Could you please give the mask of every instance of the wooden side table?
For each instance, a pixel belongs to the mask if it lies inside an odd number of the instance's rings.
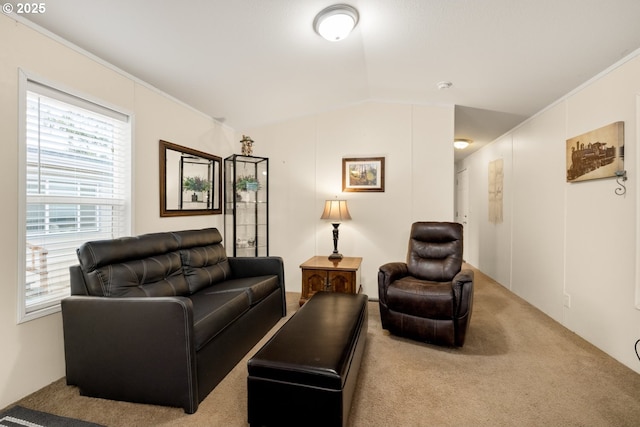
[[[302,272],[302,289],[300,301],[300,307],[318,291],[326,291],[356,294],[361,291],[360,273],[361,257],[344,257],[339,260],[331,260],[326,256],[314,256],[300,265]]]

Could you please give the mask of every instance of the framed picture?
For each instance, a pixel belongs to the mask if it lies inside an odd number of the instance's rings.
[[[344,192],[385,192],[385,157],[373,157],[371,158],[342,158],[342,186]]]
[[[575,182],[617,176],[616,172],[624,170],[624,122],[619,121],[566,140],[566,158],[567,182]]]

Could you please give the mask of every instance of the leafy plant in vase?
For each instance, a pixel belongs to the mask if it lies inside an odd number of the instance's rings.
[[[193,191],[192,198],[192,202],[198,202],[198,193],[203,193],[209,191],[211,186],[211,182],[202,178],[198,176],[192,177],[185,177],[183,181],[183,189],[189,191]]]
[[[250,175],[242,175],[237,178],[236,185],[237,196],[238,200],[242,200],[241,192],[247,192],[251,191],[255,192],[259,190],[261,186],[258,180],[254,176]]]

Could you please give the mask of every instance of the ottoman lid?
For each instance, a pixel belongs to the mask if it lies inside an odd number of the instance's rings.
[[[326,292],[318,292],[301,307],[269,341],[248,361],[248,369],[250,377],[255,377],[338,390],[342,388],[349,371],[354,351],[360,337],[360,332],[367,315],[367,296],[363,294],[356,295]]]

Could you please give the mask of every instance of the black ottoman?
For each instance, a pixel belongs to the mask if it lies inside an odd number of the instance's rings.
[[[346,426],[352,399],[366,341],[368,316],[366,295],[318,292],[300,308],[270,340],[248,361],[248,421],[251,426]]]

